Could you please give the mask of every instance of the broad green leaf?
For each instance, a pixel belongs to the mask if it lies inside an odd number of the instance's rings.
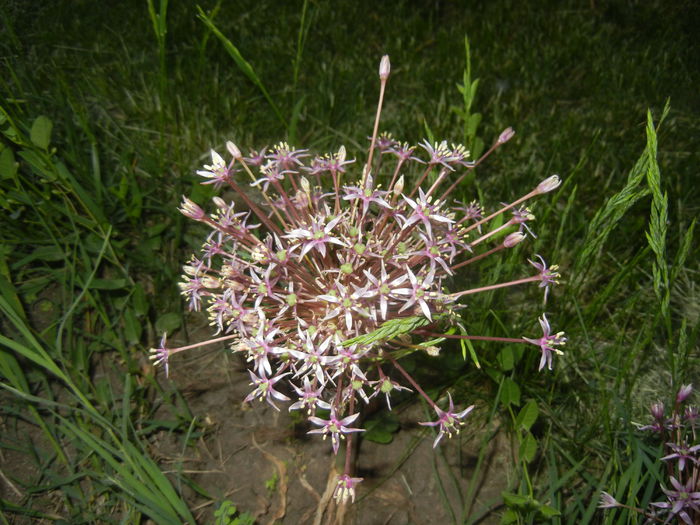
[[[561,515],[561,512],[555,508],[547,505],[541,505],[538,510],[539,510],[540,515],[545,518],[550,518]]]
[[[127,308],[124,313],[124,334],[128,342],[132,344],[137,343],[140,339],[142,331],[142,326],[132,308]]]
[[[41,115],[35,119],[32,125],[30,133],[30,138],[32,143],[43,150],[47,150],[50,143],[51,132],[53,124],[48,117]]]
[[[509,405],[510,404],[520,406],[520,396],[521,394],[519,386],[513,380],[509,378],[505,378],[504,380],[500,398],[501,402],[505,405]]]
[[[537,404],[535,400],[529,400],[523,407],[520,411],[516,419],[516,425],[521,428],[525,430],[529,431],[532,426],[536,420],[539,412]]]
[[[382,411],[366,421],[364,425],[365,431],[362,436],[363,438],[376,443],[387,444],[393,440],[393,434],[398,431],[400,425],[397,416],[392,412],[386,411]]]
[[[537,441],[531,433],[527,432],[523,440],[521,441],[519,449],[519,457],[521,461],[530,462],[534,459],[537,449]]]
[[[159,333],[170,333],[176,330],[181,326],[182,320],[181,314],[176,313],[172,312],[161,315],[157,320],[155,324],[156,331]]]
[[[498,357],[498,361],[500,366],[503,371],[509,371],[513,369],[514,363],[513,349],[509,346],[504,346],[499,352]]]
[[[505,504],[509,507],[522,507],[528,505],[531,501],[530,497],[503,491],[501,494],[503,498]]]
[[[0,154],[0,178],[5,179],[13,178],[16,174],[17,170],[17,164],[12,150],[6,146]]]
[[[500,523],[504,525],[509,525],[509,524],[517,522],[519,518],[519,514],[515,510],[507,509],[505,513],[502,515]]]
[[[134,287],[132,299],[132,303],[134,311],[137,316],[143,316],[147,314],[149,309],[149,303],[142,285],[138,282]]]

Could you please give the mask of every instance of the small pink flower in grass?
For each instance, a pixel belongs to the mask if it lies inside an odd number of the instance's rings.
[[[672,518],[675,516],[680,520],[689,525],[696,523],[692,519],[688,511],[693,511],[694,516],[700,514],[700,492],[692,490],[695,488],[692,477],[684,486],[677,479],[671,476],[670,480],[675,490],[662,489],[668,498],[668,502],[655,502],[650,504],[656,507],[668,510],[668,515],[665,523],[670,523]]]
[[[538,320],[543,331],[543,336],[539,339],[532,339],[524,337],[524,340],[539,347],[542,353],[542,354],[538,370],[542,370],[546,364],[548,369],[552,371],[552,353],[563,354],[563,352],[553,347],[556,346],[565,344],[566,338],[563,332],[558,332],[557,334],[551,335],[551,329],[545,314]]]
[[[454,405],[450,394],[448,394],[449,402],[449,409],[446,411],[441,410],[439,407],[435,406],[435,410],[438,415],[438,420],[433,422],[421,422],[418,424],[425,426],[439,426],[440,430],[433,444],[434,449],[446,434],[450,439],[453,434],[457,435],[464,424],[461,420],[474,409],[474,404],[460,412],[454,412]]]
[[[363,478],[353,478],[346,474],[338,476],[337,484],[334,493],[334,497],[337,503],[342,504],[346,503],[349,498],[354,504],[355,496],[355,486],[363,480]]]
[[[169,371],[168,363],[168,359],[170,354],[170,350],[166,347],[167,337],[167,333],[163,333],[162,337],[158,348],[152,348],[149,352],[149,358],[153,363],[155,365],[163,365],[165,372],[167,378]]]
[[[359,417],[359,413],[354,414],[341,419],[337,418],[334,406],[331,410],[329,419],[325,420],[314,416],[309,417],[309,421],[316,425],[320,426],[321,428],[308,431],[309,434],[323,434],[324,440],[330,433],[334,453],[337,454],[339,448],[340,440],[344,438],[344,434],[355,432],[363,432],[365,429],[353,428],[347,427]]]
[[[537,262],[528,259],[528,261],[533,267],[537,269],[541,281],[539,287],[544,289],[544,301],[546,304],[549,289],[552,284],[559,284],[558,278],[561,276],[557,271],[559,267],[557,265],[553,265],[548,268],[545,261],[539,254],[534,255],[541,261]]]
[[[686,461],[694,463],[696,466],[700,465],[700,461],[695,456],[700,449],[700,445],[690,446],[690,447],[685,443],[680,444],[672,443],[667,443],[667,445],[672,451],[672,453],[661,458],[661,460],[665,461],[677,459],[679,469],[682,473],[685,467]]]

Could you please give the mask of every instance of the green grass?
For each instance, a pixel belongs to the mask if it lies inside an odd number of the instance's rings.
[[[0,2],[2,21],[0,93],[0,308],[3,314],[0,344],[1,414],[9,429],[37,436],[29,442],[15,442],[3,431],[0,450],[22,453],[35,467],[30,478],[12,480],[23,495],[20,502],[0,501],[4,522],[19,516],[59,516],[71,522],[137,522],[142,514],[161,524],[194,520],[179,491],[189,481],[162,475],[149,444],[160,431],[174,433],[185,445],[192,439],[191,416],[170,392],[162,392],[143,356],[164,328],[176,329],[185,322],[175,283],[190,246],[195,246],[200,232],[175,211],[182,193],[200,202],[212,194],[192,176],[211,149],[231,139],[245,150],[286,139],[321,153],[345,144],[350,154],[361,157],[368,144],[378,90],[376,71],[380,55],[389,53],[392,65],[381,129],[415,144],[430,132],[438,139],[490,143],[508,125],[518,132],[461,190],[466,200],[482,195],[487,206],[516,197],[553,172],[565,180],[561,189],[536,204],[538,239],[526,248],[562,266],[563,281],[545,307],[557,329],[565,330],[570,341],[553,374],[536,374],[536,355],[486,344],[474,346],[483,369],[453,363],[447,379],[486,408],[488,428],[504,421],[519,448],[535,439],[537,452],[514,465],[511,485],[510,514],[523,523],[535,521],[534,500],[560,510],[553,523],[635,523],[635,516],[595,510],[600,489],[638,507],[658,496],[657,450],[634,429],[653,400],[669,400],[675,387],[699,377],[697,251],[693,228],[698,209],[697,170],[700,158],[699,51],[692,32],[700,20],[700,9],[692,2],[536,2],[368,2],[202,2],[200,10],[186,2],[61,2],[32,9],[8,0]],[[497,291],[470,306],[469,332],[508,336],[532,333],[542,297],[534,291],[514,296]],[[516,254],[482,266],[478,277],[506,279],[517,269]],[[477,508],[465,493],[462,509],[450,509],[467,522],[505,509]],[[537,420],[527,428],[519,415],[530,400],[539,408]],[[154,398],[165,400],[173,419],[163,421]],[[48,496],[59,487],[63,495],[57,503]]]

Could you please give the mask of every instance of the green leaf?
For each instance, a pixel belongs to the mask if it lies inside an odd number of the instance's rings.
[[[517,522],[519,518],[519,514],[513,509],[509,509],[502,515],[500,523],[506,525]]]
[[[561,515],[560,511],[553,507],[546,505],[541,505],[538,510],[539,510],[540,515],[545,518],[550,518]]]
[[[532,502],[530,497],[503,491],[501,494],[503,498],[505,504],[509,507],[523,507],[528,505]]]
[[[436,321],[431,321],[422,316],[415,316],[413,317],[391,319],[383,323],[378,329],[366,334],[349,339],[341,344],[346,347],[355,344],[359,344],[368,345],[380,341],[387,341],[401,335],[413,332],[416,329]]]
[[[111,279],[104,279],[96,278],[91,281],[90,285],[90,289],[109,290],[116,290],[123,289],[127,288],[128,284],[127,280],[125,278]]]
[[[512,348],[509,346],[504,346],[499,352],[498,357],[498,361],[499,365],[503,371],[508,371],[513,369],[514,365],[514,357]]]
[[[31,253],[15,262],[10,266],[14,269],[20,269],[26,267],[31,262],[38,260],[43,262],[54,261],[62,261],[68,258],[68,255],[58,246],[50,245],[52,246],[40,246],[34,249]]]
[[[176,330],[180,327],[182,323],[182,319],[181,315],[177,313],[172,312],[161,315],[157,320],[155,324],[156,331],[159,333],[170,333]]]
[[[509,404],[520,406],[520,396],[521,394],[519,386],[513,380],[509,378],[505,378],[504,380],[500,398],[501,402],[505,405],[511,405]]]
[[[48,117],[41,115],[35,119],[32,125],[30,133],[30,138],[32,143],[43,150],[47,150],[50,143],[51,132],[53,124]]]
[[[516,419],[516,426],[525,430],[528,432],[536,420],[539,412],[537,404],[535,400],[529,400],[525,405],[520,411]]]
[[[124,334],[128,342],[132,344],[139,342],[142,331],[142,326],[132,308],[127,308],[124,313]]]
[[[362,435],[363,439],[382,444],[389,444],[393,439],[393,434],[399,430],[400,425],[397,417],[393,412],[383,411],[368,419],[364,425],[365,431]]]
[[[13,151],[7,146],[0,154],[0,178],[5,179],[13,178],[16,174],[17,170],[17,163],[16,163]]]
[[[149,303],[146,296],[143,286],[138,282],[134,287],[132,299],[132,303],[134,311],[137,316],[143,316],[147,314],[149,309]]]
[[[534,459],[537,449],[537,441],[531,433],[527,432],[524,439],[521,441],[519,449],[519,456],[520,460],[529,463]]]
[[[474,136],[483,116],[479,113],[475,113],[470,116],[467,124],[468,126],[468,131],[470,136]]]

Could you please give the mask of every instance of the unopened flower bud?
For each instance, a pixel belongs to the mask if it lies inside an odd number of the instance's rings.
[[[201,221],[205,217],[205,213],[199,206],[189,199],[183,195],[183,201],[179,210],[182,214],[194,220]]]
[[[191,265],[184,265],[183,267],[183,271],[188,275],[193,276],[197,276],[199,273],[199,271],[195,266]]]
[[[402,174],[397,181],[395,183],[393,187],[393,192],[396,197],[400,196],[403,191],[404,187],[404,177]]]
[[[381,80],[385,80],[389,77],[390,71],[390,61],[388,55],[384,55],[381,60],[379,70],[379,76]]]
[[[690,395],[692,392],[692,384],[686,384],[688,385],[683,385],[680,389],[677,394],[676,401],[677,403],[681,403],[685,401]]]
[[[661,421],[663,420],[665,416],[663,403],[655,403],[651,405],[651,407],[650,411],[655,420]]]
[[[219,288],[221,285],[220,281],[212,276],[206,275],[201,278],[201,282],[204,287],[210,289],[212,289]]]
[[[310,192],[310,184],[307,178],[303,176],[301,177],[300,178],[300,183],[301,187],[304,192],[304,193],[309,194]]]
[[[212,199],[212,200],[217,207],[222,210],[226,211],[229,207],[225,201],[220,197],[216,196],[215,195]]]
[[[515,133],[512,127],[508,127],[500,134],[498,140],[498,144],[503,144],[510,140],[513,136]]]
[[[521,242],[526,238],[526,235],[520,232],[515,232],[506,236],[502,245],[507,248],[511,248],[515,246]]]
[[[558,175],[553,175],[543,181],[537,186],[536,190],[538,194],[547,193],[555,189],[561,185],[561,180]]]
[[[423,348],[425,349],[425,350],[428,355],[432,357],[436,357],[439,356],[440,352],[440,348],[436,346],[428,346]]]
[[[338,162],[338,164],[342,164],[345,161],[346,157],[346,149],[344,145],[341,145],[336,155],[336,158]]]
[[[233,158],[237,160],[243,157],[242,156],[240,149],[231,141],[227,141],[226,146],[229,152],[232,156]]]

